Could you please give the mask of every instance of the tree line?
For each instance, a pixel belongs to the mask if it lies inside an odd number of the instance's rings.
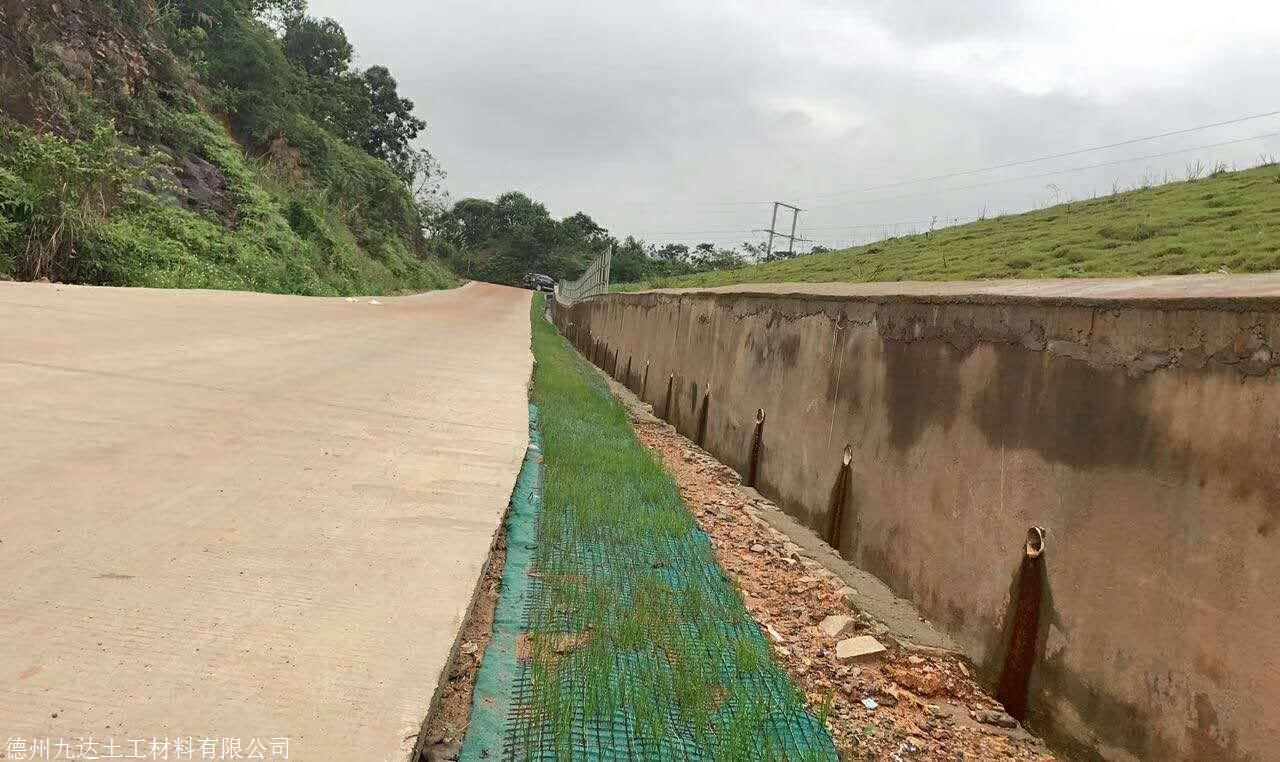
[[[526,273],[543,273],[558,279],[576,279],[593,259],[612,249],[612,282],[633,282],[689,274],[702,271],[734,269],[763,256],[762,247],[748,242],[736,248],[718,247],[711,243],[669,243],[660,245],[632,236],[617,237],[582,211],[557,221],[544,205],[521,192],[511,191],[493,200],[466,198],[441,211],[429,221],[431,248],[459,274],[473,279],[517,285]]]

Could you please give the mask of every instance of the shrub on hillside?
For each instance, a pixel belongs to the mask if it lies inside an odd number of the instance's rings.
[[[119,142],[110,123],[98,124],[89,140],[70,140],[54,134],[38,134],[7,121],[0,122],[0,210],[3,214],[14,273],[23,279],[60,278],[70,269],[81,248],[114,209],[139,202],[144,194],[136,187],[160,160]]]

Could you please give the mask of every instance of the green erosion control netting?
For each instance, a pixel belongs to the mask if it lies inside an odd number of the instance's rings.
[[[532,565],[516,573],[511,553],[526,551],[529,544],[514,539],[521,522],[518,500],[509,523],[512,532],[499,617],[504,624],[512,606],[523,606],[519,633],[514,639],[514,662],[506,645],[487,651],[474,703],[491,716],[474,715],[462,759],[547,760],[837,760],[835,748],[822,722],[809,712],[717,563],[707,536],[700,531],[661,464],[637,442],[622,409],[580,358],[538,314],[534,319],[535,396],[541,428],[541,462],[527,460],[517,490],[540,496]],[[471,740],[492,734],[492,715],[506,708],[500,750]],[[505,708],[488,696],[503,687],[510,689]],[[505,671],[494,668],[490,658],[509,664]],[[495,631],[494,644],[508,637]]]
[[[707,536],[698,531],[682,539],[649,535],[636,538],[627,554],[612,554],[606,544],[582,538],[553,549],[537,567],[583,579],[583,588],[575,593],[535,580],[526,613],[535,636],[532,659],[521,663],[503,751],[505,760],[628,759],[669,760],[835,760],[835,749],[823,724],[811,714],[783,671],[772,662],[766,642],[713,560]],[[644,623],[643,610],[657,596],[676,596],[679,618]]]

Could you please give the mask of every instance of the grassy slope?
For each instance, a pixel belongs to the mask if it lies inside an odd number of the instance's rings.
[[[533,345],[536,362],[533,399],[539,406],[544,434],[545,484],[535,563],[538,578],[548,591],[531,613],[533,711],[522,715],[516,732],[527,744],[569,759],[572,753],[570,730],[585,715],[609,727],[619,712],[635,719],[634,741],[644,748],[674,743],[678,735],[693,733],[699,747],[717,759],[749,759],[766,746],[764,722],[806,722],[802,699],[776,664],[737,595],[716,567],[710,544],[700,532],[666,470],[636,439],[622,408],[596,374],[541,315],[542,295],[533,307]],[[827,758],[820,749],[809,749],[790,758]],[[771,698],[762,688],[765,680],[780,688]],[[550,737],[537,735],[539,727],[552,729]]]
[[[658,287],[709,286],[756,282],[846,282],[1004,278],[1095,277],[1213,272],[1225,267],[1230,273],[1280,270],[1280,169],[1273,165],[1061,205],[1023,214],[989,219],[932,233],[891,239],[860,247],[727,271],[702,273],[641,284],[623,284],[618,290]]]
[[[448,288],[457,281],[438,261],[416,257],[403,242],[389,235],[377,250],[358,244],[345,215],[316,180],[285,182],[274,178],[266,166],[251,162],[223,128],[206,114],[198,112],[167,114],[165,131],[169,141],[209,160],[224,173],[240,219],[231,230],[215,221],[172,204],[147,203],[115,213],[97,235],[87,242],[85,260],[93,266],[78,273],[83,281],[116,285],[247,290],[316,295],[379,294]],[[377,161],[331,138],[330,151],[349,154],[352,161],[372,165]]]
[[[184,208],[171,199],[136,191],[103,214],[84,215],[58,200],[57,188],[63,179],[56,162],[87,164],[94,161],[95,143],[39,134],[8,124],[11,153],[0,147],[0,277],[22,277],[18,258],[27,241],[29,226],[7,219],[6,210],[13,207],[43,209],[47,227],[85,217],[67,228],[77,230],[71,255],[55,259],[54,279],[101,285],[242,290],[313,295],[379,294],[447,288],[457,284],[453,275],[435,259],[416,256],[395,234],[387,234],[375,246],[359,244],[351,228],[351,216],[335,205],[325,187],[313,181],[284,182],[274,179],[268,168],[249,159],[221,126],[205,112],[166,112],[163,130],[167,142],[208,160],[222,172],[237,216],[232,224]],[[371,164],[376,161],[333,139],[333,150],[353,155],[357,162]]]

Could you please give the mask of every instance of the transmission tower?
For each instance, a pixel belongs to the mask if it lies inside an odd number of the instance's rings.
[[[772,254],[775,237],[788,239],[789,245],[785,256],[790,257],[795,256],[795,243],[800,242],[809,242],[810,239],[800,238],[796,236],[799,213],[804,210],[794,205],[776,200],[773,204],[772,216],[770,226],[767,230],[757,230],[752,232],[768,233],[768,238],[765,259],[772,259]],[[777,230],[777,221],[780,208],[786,208],[792,212],[792,221],[789,235]]]

